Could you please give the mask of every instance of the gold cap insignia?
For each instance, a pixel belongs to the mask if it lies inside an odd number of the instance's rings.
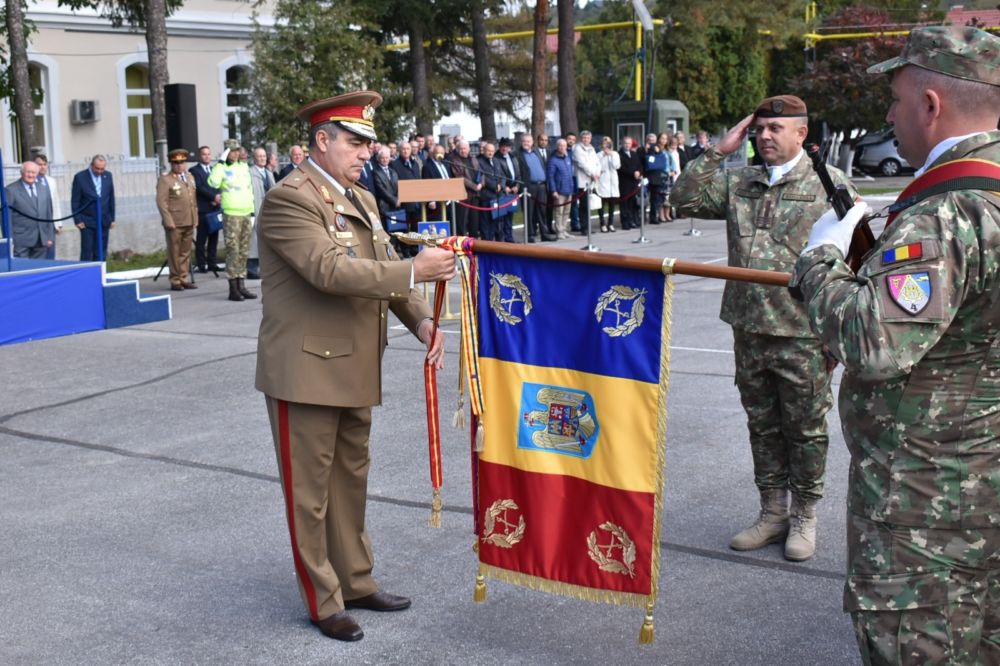
[[[362,116],[364,120],[371,121],[373,120],[375,114],[375,110],[373,106],[369,104],[365,106],[362,112]]]

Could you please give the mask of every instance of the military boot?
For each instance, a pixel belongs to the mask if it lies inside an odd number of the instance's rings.
[[[245,282],[244,278],[237,278],[237,289],[240,295],[245,299],[256,299],[257,295],[245,288]]]
[[[229,279],[229,293],[228,300],[233,301],[243,301],[244,297],[243,296],[238,289],[238,279]]]
[[[757,519],[751,526],[734,536],[730,543],[730,548],[741,551],[758,549],[770,544],[784,540],[789,529],[789,518],[787,504],[787,491],[782,489],[761,490],[761,510]]]
[[[794,561],[802,561],[813,557],[815,551],[817,518],[816,517],[816,500],[805,500],[793,495],[791,504],[789,533],[785,545],[784,555],[786,559]]]

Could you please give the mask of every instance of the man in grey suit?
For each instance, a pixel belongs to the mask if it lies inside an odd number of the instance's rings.
[[[32,161],[21,164],[21,178],[6,187],[7,202],[10,207],[11,236],[14,248],[14,255],[21,258],[44,259],[48,248],[54,245],[55,230],[52,223],[39,221],[35,219],[52,220],[52,200],[47,186],[37,182],[39,167]]]
[[[256,147],[253,152],[253,164],[250,168],[251,180],[254,199],[254,229],[251,236],[251,244],[249,250],[247,266],[247,279],[255,280],[260,279],[259,270],[259,259],[256,228],[257,218],[267,192],[276,182],[273,174],[267,167],[268,155],[266,150],[262,147]]]

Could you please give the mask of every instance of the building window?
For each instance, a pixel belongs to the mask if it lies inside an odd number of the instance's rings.
[[[251,144],[249,112],[249,96],[250,92],[247,86],[247,76],[250,68],[240,65],[227,68],[225,74],[225,114],[227,126],[227,138],[237,139],[241,145],[247,146]]]
[[[20,144],[20,119],[15,114],[11,114],[11,135],[13,143],[13,154],[19,157],[19,160],[27,160],[32,157],[31,148],[41,148],[50,152],[50,138],[47,134],[48,126],[46,119],[48,115],[48,73],[46,68],[31,61],[28,66],[30,84],[34,109],[34,125],[36,146],[30,146],[23,150]],[[10,102],[13,106],[13,97]]]
[[[147,65],[138,63],[128,66],[125,71],[126,97],[126,108],[125,113],[128,132],[128,156],[137,158],[154,156],[151,104],[149,89],[149,73]]]

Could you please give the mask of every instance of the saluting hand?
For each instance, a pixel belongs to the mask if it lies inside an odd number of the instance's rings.
[[[736,152],[744,145],[750,126],[754,119],[754,114],[749,114],[728,132],[718,143],[716,147],[722,154],[727,155]]]

